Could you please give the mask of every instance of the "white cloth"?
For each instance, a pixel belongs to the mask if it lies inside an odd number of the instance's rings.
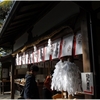
[[[48,44],[47,51],[48,55],[51,55],[52,53],[52,46],[51,39],[48,39]]]
[[[51,84],[51,88],[52,90],[63,91],[67,91],[70,96],[70,94],[74,95],[77,91],[81,91],[80,84],[81,86],[81,82],[80,75],[79,77],[80,72],[78,68],[75,64],[68,61],[66,61],[62,62],[61,59],[55,66],[55,70],[54,71],[52,80]]]

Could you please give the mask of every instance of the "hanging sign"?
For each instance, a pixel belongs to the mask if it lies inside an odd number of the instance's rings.
[[[17,53],[16,58],[16,65],[19,65],[19,55]]]
[[[28,64],[28,52],[26,52],[25,55],[25,63]]]
[[[48,43],[47,50],[49,52],[46,52],[50,55],[52,55],[52,44],[51,39],[48,39]]]
[[[53,41],[52,46],[52,59],[59,58],[60,49],[60,45],[61,39],[60,39]]]
[[[44,61],[44,47],[42,46],[43,47],[39,47],[38,52],[38,62]]]
[[[34,63],[33,60],[33,50],[31,50],[30,53],[30,63]]]
[[[33,54],[34,60],[33,59],[34,63],[36,63],[38,62],[38,51],[36,46],[34,46],[34,50]]]
[[[93,73],[91,72],[87,72],[85,73],[81,73],[82,83],[82,87],[83,91],[85,94],[94,95],[94,91],[93,80]]]
[[[28,64],[29,64],[33,63],[33,51],[31,50],[29,51],[28,52]]]
[[[18,65],[20,65],[22,64],[22,56],[23,55],[19,54],[19,57],[18,62],[19,60]]]
[[[75,55],[82,54],[82,34],[81,33],[77,33],[76,36],[76,46]]]
[[[48,49],[48,45],[45,45],[44,50],[44,57],[45,55],[44,60],[49,60],[50,59],[50,55]]]
[[[31,56],[31,51],[28,51],[28,64],[31,64],[31,57],[30,54]]]
[[[65,56],[69,56],[72,55],[72,51],[73,39],[73,33],[72,35],[68,35],[64,37],[63,36],[62,46],[61,57]]]
[[[25,62],[25,52],[23,52],[22,57],[22,63],[24,66]]]
[[[33,52],[34,56],[34,63],[37,63],[37,56],[38,58],[37,52]]]

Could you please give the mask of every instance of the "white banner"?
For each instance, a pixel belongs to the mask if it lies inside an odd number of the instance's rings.
[[[76,46],[75,55],[82,54],[82,34],[81,33],[77,33],[76,36]]]
[[[46,44],[44,50],[45,52],[44,53],[45,55],[44,60],[49,60],[50,58],[50,56],[48,52],[48,46]]]
[[[29,51],[28,52],[28,64],[29,64],[33,63],[33,51],[31,50]]]
[[[38,52],[36,51],[34,52],[33,53],[34,63],[37,63],[38,56]]]
[[[94,93],[93,79],[93,73],[91,72],[83,72],[85,73],[81,73],[82,83],[82,88],[84,93],[86,94],[93,95]]]
[[[30,51],[32,50],[28,51],[28,64],[31,64],[31,55],[32,51]]]
[[[72,55],[72,51],[73,39],[73,34],[69,35],[68,35],[64,37],[63,36],[62,48],[61,57],[66,56],[68,56]]]
[[[16,65],[19,65],[19,55],[17,53],[16,58]]]
[[[31,50],[30,53],[30,63],[34,63],[33,60],[33,50]]]
[[[53,49],[52,55],[52,59],[59,58],[60,51],[60,47],[61,39],[56,39],[58,40],[53,41],[52,46],[52,51]]]
[[[38,53],[38,62],[44,61],[44,47],[42,45],[40,48],[39,46]]]
[[[28,64],[28,52],[26,52],[25,55],[26,64]]]
[[[25,52],[23,52],[22,57],[22,64],[25,64]]]
[[[19,63],[17,64],[21,65],[22,63],[22,56],[23,55],[19,54]]]

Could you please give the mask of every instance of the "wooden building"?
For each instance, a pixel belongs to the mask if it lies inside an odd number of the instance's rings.
[[[83,72],[92,72],[93,74],[93,81],[94,91],[93,95],[89,94],[80,94],[82,95],[82,99],[87,98],[85,99],[96,98],[100,98],[99,92],[100,88],[99,83],[99,72],[100,70],[99,65],[100,67],[99,61],[100,57],[99,50],[100,49],[99,44],[99,31],[100,23],[99,25],[100,19],[100,2],[90,1],[85,2],[85,1],[82,2],[76,1],[75,2],[69,1],[25,1],[15,1],[9,14],[5,21],[0,33],[0,47],[12,49],[12,54],[6,61],[5,58],[1,58],[1,62],[5,61],[6,63],[9,58],[10,60],[11,68],[10,72],[11,88],[11,97],[13,100],[14,96],[14,85],[15,87],[14,79],[17,78],[21,77],[22,78],[25,73],[27,68],[29,68],[31,64],[35,63],[39,65],[40,69],[39,73],[38,73],[41,77],[45,77],[52,68],[54,68],[55,64],[59,61],[59,58],[61,55],[57,57],[52,57],[52,59],[39,60],[35,62],[28,62],[24,64],[22,63],[24,62],[19,62],[18,66],[17,67],[16,60],[17,56],[21,56],[22,58],[23,53],[28,54],[26,55],[32,54],[28,52],[32,52],[34,51],[33,47],[37,45],[38,49],[44,47],[48,44],[48,39],[51,39],[52,42],[55,43],[55,41],[59,39],[63,40],[64,36],[70,37],[67,35],[73,34],[71,53],[70,55],[62,55],[68,57],[70,57],[69,56],[73,58],[74,62],[78,65],[82,73]],[[75,46],[77,34],[81,34],[82,37],[80,39],[82,42],[82,52],[78,53],[76,53],[76,46]],[[79,96],[78,94],[77,99]],[[43,76],[40,75],[42,74]]]

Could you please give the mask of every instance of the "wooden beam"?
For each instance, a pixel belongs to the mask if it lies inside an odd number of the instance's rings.
[[[34,15],[35,17],[36,15],[37,14],[41,11],[39,10],[40,11],[35,11],[23,14],[17,15],[18,16],[14,18],[15,20],[17,19],[21,20],[20,19],[26,18],[25,17],[29,18],[29,17]],[[34,18],[33,17],[33,19],[34,19]]]
[[[19,24],[25,22],[29,21],[30,18],[25,18],[27,19],[18,20],[14,20],[10,25],[10,26]]]
[[[15,30],[17,28],[23,28],[27,25],[24,23],[21,24],[16,26],[15,25],[7,29],[7,31],[11,30]]]

